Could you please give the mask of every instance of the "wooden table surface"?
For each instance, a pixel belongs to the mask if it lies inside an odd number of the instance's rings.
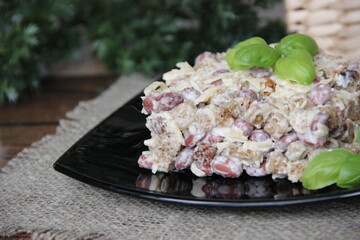
[[[105,74],[86,76],[76,75],[78,76],[59,76],[47,77],[42,80],[41,88],[38,92],[30,94],[24,94],[18,102],[0,105],[0,167],[4,166],[11,159],[19,152],[44,136],[48,134],[54,134],[60,119],[65,119],[65,113],[71,110],[77,105],[79,101],[91,99],[97,96],[110,85],[115,81],[116,77],[110,75],[105,73]],[[32,235],[24,233],[20,233],[14,236],[6,238],[0,236],[0,239],[30,239]]]

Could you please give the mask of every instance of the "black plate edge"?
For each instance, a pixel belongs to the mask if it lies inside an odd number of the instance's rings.
[[[279,207],[303,204],[306,203],[313,203],[325,201],[336,200],[358,196],[360,196],[360,189],[350,190],[345,192],[341,194],[332,194],[325,196],[305,196],[302,198],[285,200],[281,199],[278,199],[271,201],[259,199],[257,200],[253,199],[250,201],[239,201],[239,199],[236,199],[232,202],[228,200],[224,201],[222,199],[206,200],[190,200],[179,196],[173,197],[165,197],[154,192],[146,192],[131,190],[124,188],[111,186],[104,182],[91,178],[91,177],[79,174],[63,166],[57,161],[54,165],[54,169],[59,172],[65,175],[87,184],[103,189],[109,190],[116,193],[119,193],[150,200],[154,200],[162,202],[177,203],[201,206],[214,207]]]

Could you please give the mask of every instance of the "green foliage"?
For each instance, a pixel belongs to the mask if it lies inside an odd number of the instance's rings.
[[[20,0],[0,1],[0,60],[1,64],[0,77],[0,103],[5,100],[14,101],[18,98],[20,92],[27,88],[34,89],[38,87],[39,83],[39,79],[43,70],[50,60],[54,61],[66,56],[70,49],[75,46],[78,33],[76,29],[68,19],[72,19],[75,13],[75,9],[72,1],[30,0],[22,1]]]
[[[202,51],[222,52],[239,41],[254,35],[258,29],[258,17],[253,6],[249,1],[233,0],[226,1],[214,0],[183,1],[161,0],[141,1],[143,0],[123,1],[105,0],[100,2],[91,0],[91,7],[84,7],[90,2],[80,3],[83,14],[83,22],[88,22],[88,35],[93,42],[94,53],[107,64],[111,70],[119,74],[128,73],[135,71],[151,74],[158,73],[173,68],[176,62],[185,60],[192,61]],[[277,1],[271,0],[254,1],[256,5],[266,7]]]
[[[11,1],[0,1],[0,59],[2,63],[0,77],[0,101],[6,99],[15,100],[19,92],[25,88],[37,86],[41,70],[48,62],[57,60],[70,52],[71,48],[75,46],[79,39],[78,32],[79,27],[85,29],[85,34],[92,44],[93,53],[104,62],[110,70],[118,74],[126,74],[136,71],[150,75],[162,72],[173,68],[176,62],[186,60],[191,63],[196,56],[203,51],[222,52],[240,41],[255,35],[259,35],[269,42],[277,41],[285,35],[285,27],[279,22],[274,22],[262,28],[258,27],[259,19],[254,7],[269,7],[280,0],[256,0],[252,1],[240,0],[200,0],[196,1],[186,0],[179,1],[173,0],[105,0],[101,1],[91,0],[61,0],[57,1],[45,0]],[[279,30],[275,35],[266,29]]]

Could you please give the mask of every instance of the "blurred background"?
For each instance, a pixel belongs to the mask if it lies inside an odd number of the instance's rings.
[[[299,32],[312,36],[322,48],[332,54],[341,55],[351,60],[358,60],[360,56],[360,0],[229,0],[225,1],[215,0],[105,0],[101,1],[89,0],[29,0],[25,1],[15,0],[0,1],[0,59],[1,63],[0,80],[0,103],[16,101],[24,91],[35,91],[41,87],[41,81],[45,75],[82,75],[111,74],[116,76],[138,72],[151,76],[162,73],[174,67],[176,62],[186,60],[191,63],[196,56],[203,51],[222,52],[242,40],[256,35],[262,37],[270,43],[277,41],[288,33]]]
[[[196,56],[203,51],[222,52],[238,42],[255,35],[265,38],[269,42],[275,42],[285,35],[284,12],[284,3],[280,0],[200,0],[196,1],[184,0],[105,0],[101,1],[89,0],[25,0],[0,1],[0,59],[1,63],[0,82],[0,102],[16,101],[24,90],[37,90],[42,76],[51,74],[78,73],[109,73],[119,75],[139,72],[149,76],[161,73],[174,67],[176,62],[186,60],[191,63]],[[85,62],[91,66],[86,68]],[[64,68],[71,66],[71,70]]]

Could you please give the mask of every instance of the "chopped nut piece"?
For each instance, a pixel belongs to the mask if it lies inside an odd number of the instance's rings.
[[[217,149],[215,146],[211,146],[210,144],[202,143],[200,143],[195,149],[194,151],[193,158],[202,165],[210,165],[211,162],[216,153]]]
[[[272,174],[281,175],[287,175],[288,171],[288,159],[279,151],[275,150],[269,154],[267,159],[266,162],[265,169]]]

